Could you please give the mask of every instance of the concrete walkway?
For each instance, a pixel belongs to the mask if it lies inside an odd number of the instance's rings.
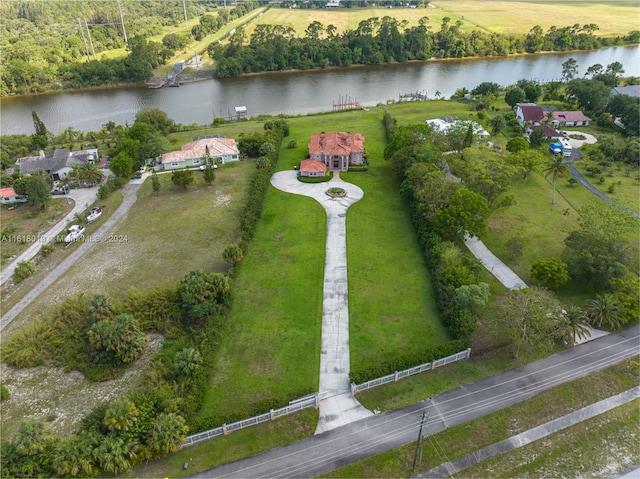
[[[124,197],[123,201],[119,207],[110,218],[101,225],[97,231],[84,241],[66,258],[31,290],[11,309],[2,315],[0,322],[0,332],[21,312],[36,298],[42,293],[59,278],[95,244],[100,242],[107,238],[109,232],[121,219],[125,217],[131,207],[137,200],[137,192],[140,187],[140,183],[135,184],[128,184],[121,190]]]
[[[363,192],[358,186],[342,181],[337,174],[331,182],[310,184],[297,181],[297,171],[285,171],[274,174],[271,180],[272,185],[280,190],[313,198],[323,206],[327,215],[327,229],[324,278],[321,356],[319,388],[319,421],[316,431],[316,435],[373,415],[363,406],[351,395],[349,376],[350,366],[349,341],[347,269],[346,234],[346,214],[349,207],[363,197]],[[332,187],[340,187],[346,191],[346,197],[334,198],[327,195],[326,191]]]
[[[450,462],[448,462],[414,477],[431,479],[449,477],[477,464],[526,445],[601,414],[636,399],[640,396],[640,387],[635,387],[624,392],[600,401],[521,433]]]
[[[471,252],[503,285],[509,289],[520,289],[527,288],[526,283],[520,278],[506,265],[489,250],[479,238],[475,237],[469,237],[468,234],[465,238],[465,244]]]
[[[0,284],[3,284],[13,276],[16,267],[18,263],[31,260],[40,250],[43,245],[50,242],[65,229],[67,225],[75,219],[75,215],[83,212],[96,200],[97,196],[98,187],[73,189],[66,196],[62,197],[65,200],[70,197],[75,203],[74,207],[62,219],[46,232],[38,236],[38,240],[32,244],[0,272]]]

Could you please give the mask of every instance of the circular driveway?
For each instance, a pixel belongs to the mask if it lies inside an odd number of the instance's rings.
[[[566,131],[569,136],[573,134],[585,136],[585,140],[581,140],[570,138],[568,138],[570,144],[572,148],[579,148],[585,144],[595,144],[597,141],[596,137],[590,134],[585,133],[580,131],[576,131],[562,130]]]

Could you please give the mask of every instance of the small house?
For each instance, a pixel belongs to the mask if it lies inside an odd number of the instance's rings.
[[[633,97],[640,97],[640,85],[627,85],[629,86],[616,87],[611,90],[611,96],[618,95],[627,95]]]
[[[208,150],[209,158],[222,164],[233,161],[239,161],[239,151],[235,139],[208,137],[194,140],[182,146],[181,150],[174,151],[163,154],[156,159],[160,170],[167,170],[182,169],[192,167],[198,167],[204,163]]]
[[[54,181],[71,179],[74,164],[81,166],[87,163],[97,163],[99,159],[98,149],[91,149],[75,151],[71,152],[63,149],[56,149],[46,154],[41,150],[38,156],[22,158],[17,163],[21,174],[29,175],[42,170],[49,174]]]
[[[545,114],[542,108],[538,105],[534,103],[518,103],[516,106],[516,118],[521,127],[525,129],[525,125],[529,124],[534,126],[540,124],[543,120],[545,118]]]
[[[326,175],[327,169],[325,162],[318,160],[310,159],[302,160],[300,167],[300,176],[311,177],[322,177]]]
[[[552,111],[550,121],[556,128],[559,126],[588,126],[591,119],[585,115],[580,111]]]
[[[2,204],[23,203],[27,201],[27,196],[17,195],[13,187],[6,187],[4,188],[0,188],[0,203]]]
[[[312,134],[309,146],[309,153],[310,159],[320,161],[324,163],[328,170],[348,171],[349,165],[362,165],[366,163],[364,156],[364,137],[360,133],[352,134],[341,132],[329,132],[331,133]]]

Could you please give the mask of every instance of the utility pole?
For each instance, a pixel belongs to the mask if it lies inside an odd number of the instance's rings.
[[[424,411],[421,419],[418,440],[412,468],[412,475],[415,471],[416,467],[420,468],[422,458],[423,444],[423,427],[426,422],[427,418],[426,410]]]
[[[87,60],[90,61],[90,57],[88,48],[85,35],[84,34],[84,30],[82,26],[81,20],[78,18],[77,20],[79,25],[83,41],[84,44],[87,57]]]
[[[94,47],[93,45],[91,36],[87,21],[85,18],[85,28],[87,29],[87,33],[89,40],[94,60],[96,60],[96,57]]]
[[[128,43],[126,31],[123,19],[122,9],[120,1],[121,0],[117,0],[119,12],[123,33],[124,38],[125,46],[128,46]]]
[[[188,29],[187,13],[186,9],[186,5],[185,0],[183,0],[183,7],[185,23],[185,28]]]

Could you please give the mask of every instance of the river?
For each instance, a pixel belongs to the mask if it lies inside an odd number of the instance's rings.
[[[309,71],[265,74],[218,80],[210,80],[183,85],[178,88],[149,89],[145,87],[123,87],[95,90],[50,93],[1,99],[0,125],[2,134],[34,133],[31,111],[36,111],[49,130],[58,134],[68,127],[83,131],[99,130],[108,120],[119,124],[132,123],[137,111],[146,107],[158,108],[166,112],[174,121],[184,124],[209,124],[215,116],[228,116],[234,114],[234,106],[246,106],[250,116],[262,114],[303,114],[313,112],[330,111],[333,103],[343,99],[373,105],[391,99],[397,100],[399,95],[417,91],[426,92],[429,98],[435,98],[437,91],[444,97],[450,97],[458,88],[466,87],[470,89],[487,80],[506,86],[525,78],[546,81],[560,79],[562,72],[562,63],[571,57],[577,60],[581,76],[590,65],[598,63],[604,66],[615,61],[623,64],[626,76],[640,76],[640,46],[608,48],[594,51],[472,59],[448,60]]]

